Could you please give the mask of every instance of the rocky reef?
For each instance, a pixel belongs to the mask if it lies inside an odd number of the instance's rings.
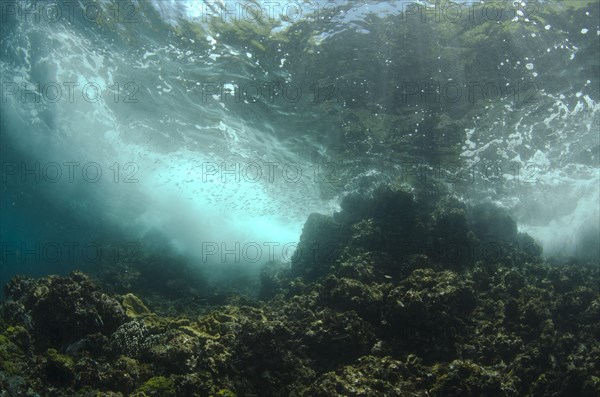
[[[598,263],[545,264],[539,248],[528,235],[518,233],[515,222],[502,210],[489,204],[470,207],[454,199],[424,200],[409,192],[382,186],[369,194],[347,196],[334,216],[314,214],[308,218],[297,249],[290,264],[272,262],[263,267],[259,297],[247,297],[234,294],[194,306],[191,289],[166,285],[159,305],[156,296],[144,295],[144,277],[125,272],[122,278],[100,272],[95,280],[82,272],[36,279],[17,276],[3,288],[7,299],[0,306],[0,396],[423,396],[600,396],[600,268]]]

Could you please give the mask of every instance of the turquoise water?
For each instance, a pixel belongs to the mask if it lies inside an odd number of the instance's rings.
[[[458,3],[426,7],[426,2],[378,1],[294,2],[110,1],[82,2],[3,2],[0,70],[2,75],[1,148],[2,172],[1,204],[2,284],[14,273],[41,275],[83,267],[97,268],[137,253],[171,250],[194,263],[219,264],[244,263],[254,270],[270,259],[289,260],[309,213],[331,214],[347,192],[368,190],[378,183],[393,183],[410,187],[431,180],[447,185],[452,194],[469,203],[492,201],[508,209],[520,226],[543,246],[545,255],[598,261],[599,189],[599,2],[486,2],[478,6]]]

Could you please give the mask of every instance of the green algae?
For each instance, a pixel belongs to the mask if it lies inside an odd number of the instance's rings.
[[[142,318],[153,314],[138,297],[131,293],[129,293],[122,297],[122,305],[125,310],[125,314],[131,319]]]
[[[59,353],[55,348],[49,348],[46,353],[46,361],[44,368],[45,375],[50,382],[60,384],[68,384],[75,378],[74,365],[74,361],[72,357]]]
[[[15,344],[10,341],[6,336],[0,334],[0,368],[10,374],[14,375],[19,374],[22,368],[19,364],[19,359],[23,359],[22,353]]]
[[[237,395],[235,393],[228,389],[221,389],[223,390],[219,390],[216,394],[215,397],[237,397]]]
[[[162,376],[158,376],[151,378],[147,381],[135,391],[132,395],[138,397],[176,397],[176,392],[174,382],[169,378]]]

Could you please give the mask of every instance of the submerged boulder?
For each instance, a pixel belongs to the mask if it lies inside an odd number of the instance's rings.
[[[329,216],[318,214],[311,214],[305,224],[298,248],[291,260],[291,275],[313,281],[329,274],[348,273],[346,264],[356,262],[353,258],[366,255],[388,259],[379,263],[370,273],[378,275],[380,281],[389,274],[407,276],[414,268],[412,262],[417,257],[427,258],[422,262],[430,262],[427,266],[439,269],[461,270],[472,267],[479,261],[507,266],[540,260],[541,249],[528,234],[518,232],[516,223],[505,210],[490,203],[470,207],[454,197],[445,197],[440,190],[436,190],[438,197],[425,196],[406,192],[382,185],[372,191],[369,195],[350,194],[341,201],[341,211]]]
[[[329,216],[314,213],[309,216],[304,226],[298,247],[291,260],[292,276],[299,276],[309,280],[315,280],[335,270],[335,266],[342,257],[343,250],[347,251],[345,257],[366,252],[385,252],[401,258],[411,254],[425,252],[425,226],[421,219],[422,215],[411,194],[406,192],[393,190],[388,187],[380,186],[368,197],[351,193],[342,200],[341,211]]]
[[[518,232],[516,222],[510,216],[507,211],[496,206],[490,203],[485,203],[473,207],[470,212],[470,226],[477,238],[483,243],[495,241],[503,241],[509,243],[517,241]]]
[[[291,395],[295,397],[307,396],[324,397],[347,396],[378,396],[399,397],[408,395],[421,396],[426,396],[425,392],[419,393],[417,384],[422,382],[424,375],[417,370],[408,366],[400,361],[387,357],[363,356],[354,363],[340,368],[334,371],[324,373],[315,382],[308,386],[294,391]]]
[[[80,272],[73,272],[69,277],[53,276],[48,276],[32,282],[22,278],[23,285],[17,287],[16,282],[12,282],[10,287],[5,289],[5,293],[11,298],[22,304],[29,317],[31,332],[38,347],[50,345],[65,347],[89,334],[98,333],[109,335],[117,329],[126,319],[125,312],[118,301],[105,293],[86,275]]]
[[[329,216],[313,213],[308,218],[304,226],[297,249],[292,257],[292,266],[291,271],[294,276],[301,276],[307,279],[315,279],[322,276],[328,272],[329,268],[338,258],[342,247],[346,240],[347,232],[342,225]]]

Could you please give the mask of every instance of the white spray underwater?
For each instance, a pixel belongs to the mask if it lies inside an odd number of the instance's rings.
[[[9,164],[4,174],[19,188],[32,190],[32,194],[67,208],[74,218],[96,218],[105,226],[139,241],[143,247],[160,236],[168,248],[189,258],[190,262],[214,265],[238,263],[255,268],[271,260],[289,261],[305,220],[310,212],[328,211],[328,203],[320,199],[318,186],[313,181],[310,166],[271,135],[239,119],[220,101],[202,101],[197,92],[181,92],[181,71],[177,58],[181,52],[173,46],[149,48],[140,60],[118,59],[84,35],[61,25],[39,25],[22,25],[12,51],[20,64],[16,69],[13,60],[2,62],[3,87],[4,139],[19,154],[14,157],[29,159]],[[33,176],[26,171],[37,168],[40,182],[30,186]],[[201,64],[195,73],[202,74]],[[199,60],[187,60],[192,65]]]
[[[510,210],[517,221],[520,231],[528,233],[542,246],[544,257],[565,260],[575,259],[596,262],[600,261],[600,196],[600,169],[598,165],[600,138],[597,132],[600,128],[600,104],[578,92],[573,103],[562,95],[551,95],[541,91],[538,104],[522,111],[523,115],[513,124],[505,122],[506,105],[501,102],[495,106],[491,106],[480,124],[492,126],[468,130],[463,155],[470,167],[480,167],[487,162],[485,168],[491,172],[490,178],[481,178],[475,186],[474,197],[484,200],[492,200]]]
[[[596,168],[586,169],[587,176],[578,180],[574,178],[563,180],[559,178],[551,178],[555,185],[553,189],[548,189],[548,193],[536,199],[542,209],[529,222],[535,220],[535,224],[522,224],[521,229],[536,238],[543,248],[545,257],[556,257],[566,259],[575,258],[597,262],[600,257],[600,215],[599,211],[600,201],[599,193],[600,181],[600,169]]]
[[[289,260],[306,218],[312,212],[332,213],[333,204],[320,198],[319,185],[313,181],[311,164],[284,140],[276,138],[268,126],[268,114],[261,114],[252,123],[240,119],[227,104],[215,99],[206,101],[192,87],[221,74],[219,60],[241,56],[233,47],[230,53],[189,53],[166,41],[149,43],[138,51],[115,51],[94,33],[77,31],[67,25],[22,24],[14,33],[8,53],[0,65],[3,78],[3,139],[32,161],[42,165],[59,164],[63,175],[59,183],[42,182],[32,192],[69,210],[74,217],[98,219],[99,223],[149,244],[158,235],[170,248],[198,263],[217,264],[242,263],[256,267],[271,259]],[[522,170],[536,163],[534,180],[504,185],[501,197],[487,194],[486,185],[473,186],[478,195],[506,204],[517,217],[520,230],[529,233],[542,244],[545,255],[575,256],[598,260],[599,182],[597,162],[599,104],[581,94],[573,104],[560,96],[545,95],[539,107],[524,113],[519,123],[501,126],[504,115],[515,111],[501,102],[489,110],[487,122],[468,131],[463,156],[474,164],[488,157],[519,164]],[[536,151],[536,141],[545,140],[533,126],[541,122],[558,136]],[[183,16],[175,2],[154,2],[169,20]],[[32,101],[35,94],[22,95],[23,88],[34,89],[39,82],[40,102]],[[78,163],[73,183],[68,179],[68,163]],[[591,152],[597,161],[579,162],[579,154]],[[10,177],[20,181],[23,168],[19,162]],[[82,176],[82,168],[87,165],[93,182]],[[540,122],[539,109],[548,108],[547,118]],[[217,34],[204,38],[212,45],[217,43]],[[96,181],[92,174],[99,168],[103,176]],[[244,62],[258,62],[248,52]],[[54,101],[57,89],[62,89],[62,99]],[[75,94],[73,102],[68,94],[72,86]]]

